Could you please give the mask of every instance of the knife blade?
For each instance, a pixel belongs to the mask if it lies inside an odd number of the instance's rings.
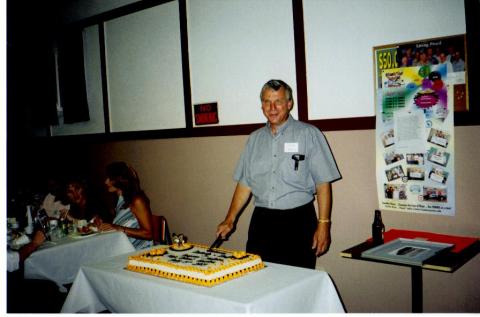
[[[222,244],[224,240],[221,235],[219,235],[209,248],[206,250],[210,252],[211,251],[215,248],[217,248]]]

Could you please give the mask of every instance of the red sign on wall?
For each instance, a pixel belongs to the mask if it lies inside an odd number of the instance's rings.
[[[218,116],[218,110],[217,103],[208,103],[204,104],[198,104],[194,105],[194,109],[195,125],[215,124],[219,123]]]

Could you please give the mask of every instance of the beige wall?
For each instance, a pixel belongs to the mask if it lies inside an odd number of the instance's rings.
[[[143,186],[150,198],[153,212],[168,217],[171,231],[186,234],[191,241],[205,243],[213,242],[216,225],[224,218],[235,186],[231,175],[248,136],[219,137],[126,141],[92,146],[90,154],[94,173],[102,183],[104,165],[113,160],[125,160],[137,169]],[[329,132],[325,133],[334,153],[343,178],[334,184],[332,244],[329,252],[318,260],[318,268],[323,268],[329,273],[336,284],[348,312],[408,312],[410,308],[410,268],[344,259],[339,256],[339,252],[370,237],[370,227],[377,204],[375,169],[375,155],[374,130]],[[387,228],[398,228],[470,236],[480,236],[480,220],[478,208],[480,166],[477,161],[480,154],[480,126],[455,128],[456,166],[456,217],[439,216],[383,211],[383,219]],[[453,274],[427,271],[423,275],[425,312],[480,312],[480,256],[479,255]],[[253,208],[251,203],[240,219],[236,233],[223,246],[232,248],[244,249],[248,225]]]

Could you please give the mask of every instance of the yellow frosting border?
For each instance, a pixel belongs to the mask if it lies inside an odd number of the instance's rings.
[[[133,265],[128,262],[126,269],[132,271],[179,281],[204,286],[211,287],[219,284],[239,277],[253,271],[258,271],[264,267],[264,263],[260,261],[260,263],[233,273],[229,273],[221,277],[210,279],[197,278],[180,274],[170,273],[156,269]],[[204,269],[182,266],[172,263],[154,260],[146,257],[146,254],[158,254],[160,255],[165,253],[162,249],[167,250],[163,247],[159,248],[153,248],[137,255],[129,256],[127,260],[136,260],[142,262],[166,266],[175,269],[180,269],[188,271],[197,272],[201,273],[207,276],[214,273],[219,272],[238,265],[249,262],[253,260],[260,259],[260,256],[246,252],[247,257],[243,259],[237,259],[229,263],[216,268],[208,268]],[[207,249],[208,246],[200,244],[192,244],[193,246]],[[228,253],[239,252],[225,249],[219,248],[217,249]]]

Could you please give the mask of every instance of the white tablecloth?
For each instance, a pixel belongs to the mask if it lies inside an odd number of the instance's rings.
[[[81,265],[93,262],[97,262],[106,258],[135,251],[135,249],[123,232],[110,232],[108,233],[100,233],[90,236],[79,236],[75,237],[69,236],[54,242],[47,242],[30,256],[25,262],[24,267],[24,277],[28,279],[45,279],[53,281],[59,286],[61,291],[66,291],[63,285],[68,284],[73,282],[78,272]]]
[[[125,270],[128,255],[122,255],[95,263],[82,266],[70,290],[62,309],[61,313],[75,313],[80,312],[97,313],[107,309],[113,313],[344,313],[344,309],[332,281],[326,272],[270,263],[266,262],[266,268],[261,270],[210,288],[180,282]]]

